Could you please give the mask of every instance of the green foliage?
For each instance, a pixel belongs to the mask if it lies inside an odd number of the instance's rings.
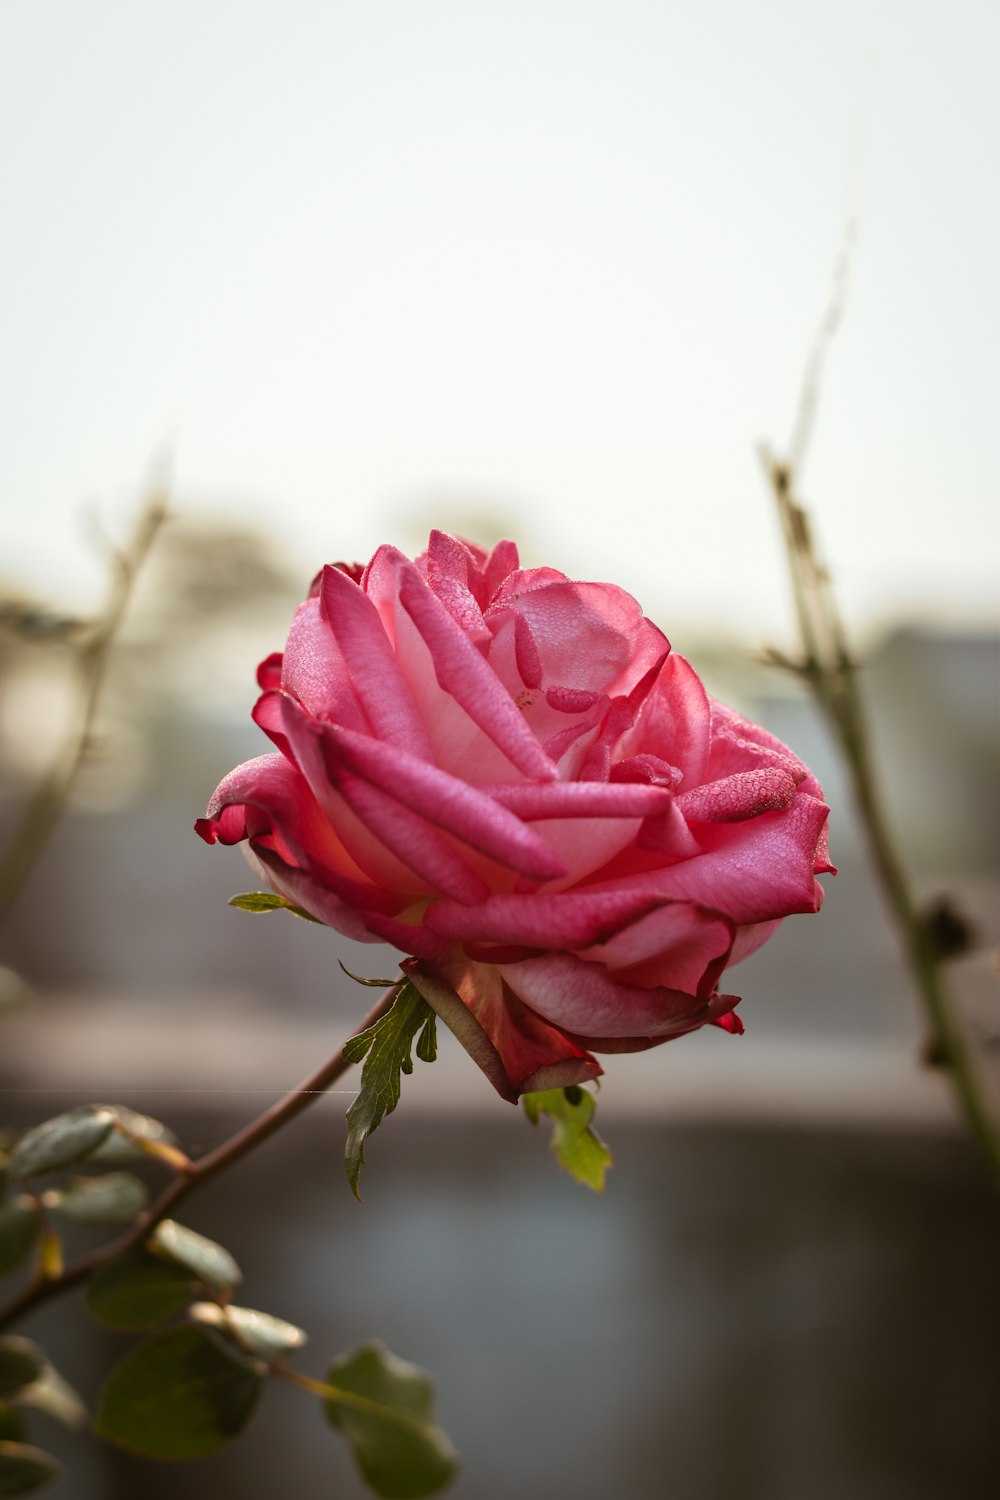
[[[348,969],[340,959],[337,964],[345,975],[361,986],[386,989],[400,982],[398,974],[394,979],[361,976]]]
[[[143,1149],[142,1142],[176,1145],[177,1139],[173,1132],[160,1121],[121,1105],[107,1107],[114,1111],[116,1127],[87,1158],[89,1162],[112,1167],[126,1166],[148,1158],[148,1151]]]
[[[89,1415],[84,1401],[51,1364],[46,1362],[42,1375],[30,1385],[22,1389],[15,1398],[19,1406],[29,1406],[72,1428],[81,1428],[89,1423]]]
[[[328,1420],[347,1435],[361,1473],[377,1494],[391,1500],[413,1500],[433,1493],[445,1485],[455,1472],[457,1457],[447,1437],[433,1421],[434,1392],[432,1382],[423,1370],[394,1356],[378,1343],[369,1343],[338,1359],[331,1367],[325,1380],[330,1392],[323,1405]]]
[[[277,910],[285,910],[302,919],[319,924],[319,920],[303,908],[283,897],[272,892],[264,891],[256,891],[235,896],[229,900],[229,905],[241,910],[254,914],[268,913]]]
[[[360,1199],[359,1184],[360,1171],[365,1159],[364,1140],[399,1103],[402,1073],[410,1074],[413,1070],[411,1047],[418,1030],[417,1053],[423,1060],[432,1061],[437,1052],[433,1012],[413,985],[408,982],[402,985],[390,1011],[370,1027],[349,1040],[342,1051],[350,1063],[365,1059],[359,1094],[347,1111],[348,1131],[345,1155],[347,1175],[355,1196]]]
[[[29,1195],[18,1195],[0,1203],[0,1274],[5,1274],[13,1270],[27,1259],[38,1240],[41,1228],[41,1219],[37,1203]]]
[[[194,1279],[184,1267],[172,1261],[157,1258],[142,1250],[136,1250],[105,1265],[90,1279],[86,1291],[86,1302],[91,1311],[107,1326],[122,1332],[144,1331],[165,1322],[187,1306],[195,1294]]]
[[[217,1293],[227,1293],[242,1280],[242,1276],[236,1261],[224,1247],[173,1220],[165,1219],[157,1225],[149,1241],[150,1246],[191,1273],[206,1286]]]
[[[62,1472],[62,1466],[51,1456],[33,1446],[15,1441],[0,1441],[0,1497],[16,1496],[26,1494],[36,1489]]]
[[[537,1124],[542,1114],[548,1115],[553,1123],[551,1147],[559,1165],[577,1181],[598,1192],[603,1192],[606,1173],[613,1163],[610,1150],[593,1129],[591,1123],[596,1107],[594,1096],[588,1091],[576,1085],[568,1087],[525,1094],[522,1099],[526,1115],[533,1124]]]
[[[19,1412],[7,1403],[0,1402],[0,1442],[15,1442],[23,1439],[25,1431],[25,1425]]]
[[[80,1106],[53,1118],[31,1129],[20,1138],[11,1152],[7,1166],[11,1178],[29,1177],[54,1171],[75,1164],[89,1156],[108,1136],[115,1124],[115,1112],[111,1107],[102,1105]]]
[[[0,1398],[11,1397],[45,1374],[46,1362],[41,1349],[28,1338],[22,1338],[17,1334],[8,1334],[0,1340]]]
[[[308,1337],[301,1328],[265,1312],[229,1304],[224,1307],[215,1302],[199,1302],[190,1308],[190,1315],[198,1321],[213,1327],[230,1336],[247,1352],[270,1362],[304,1344]]]
[[[67,1186],[45,1194],[45,1206],[73,1222],[89,1226],[111,1226],[131,1223],[147,1204],[149,1195],[148,1190],[142,1181],[129,1173],[112,1172],[103,1176],[74,1178]]]
[[[0,1336],[0,1399],[12,1396],[39,1379],[44,1373],[47,1367],[45,1356],[37,1345],[23,1336]]]
[[[166,1460],[194,1459],[212,1452],[243,1429],[253,1411],[262,1381],[261,1368],[212,1330],[194,1323],[167,1329],[130,1352],[112,1372],[102,1391],[95,1427],[99,1435],[140,1456]]]

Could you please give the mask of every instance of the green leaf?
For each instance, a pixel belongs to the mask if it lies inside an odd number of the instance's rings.
[[[4,1402],[0,1402],[0,1442],[20,1441],[25,1435],[25,1425],[20,1414],[16,1409]]]
[[[196,1294],[193,1279],[187,1270],[174,1262],[157,1258],[142,1250],[137,1250],[109,1262],[90,1279],[86,1291],[86,1303],[97,1318],[111,1328],[125,1332],[144,1331],[164,1322],[185,1308]]]
[[[156,1226],[149,1243],[171,1260],[184,1267],[215,1292],[228,1292],[242,1280],[241,1272],[234,1258],[225,1248],[204,1236],[170,1219],[165,1219]]]
[[[261,1311],[229,1304],[223,1307],[213,1302],[199,1302],[190,1307],[190,1317],[233,1337],[247,1352],[269,1361],[302,1346],[308,1340],[304,1330],[286,1321]]]
[[[522,1096],[525,1112],[532,1123],[537,1124],[543,1112],[553,1120],[551,1147],[558,1162],[574,1179],[598,1192],[603,1192],[605,1175],[612,1164],[612,1153],[590,1125],[597,1107],[593,1095],[581,1087],[575,1085],[565,1088],[528,1093]]]
[[[388,988],[400,982],[398,974],[395,979],[389,979],[374,977],[367,977],[358,975],[346,967],[342,961],[338,960],[339,967],[345,975],[360,985],[367,987]]]
[[[130,1352],[112,1372],[102,1391],[95,1427],[98,1434],[137,1455],[156,1459],[173,1460],[197,1458],[210,1453],[241,1431],[253,1411],[263,1378],[258,1367],[210,1329],[193,1323],[164,1331]]]
[[[88,1158],[90,1162],[113,1167],[126,1166],[138,1161],[148,1160],[148,1155],[136,1141],[151,1141],[171,1145],[177,1145],[177,1137],[168,1127],[158,1120],[121,1105],[108,1106],[115,1114],[116,1127]]]
[[[47,1363],[41,1377],[17,1393],[16,1399],[18,1406],[27,1406],[43,1412],[71,1428],[82,1428],[89,1423],[89,1413],[85,1404],[79,1395],[51,1364]]]
[[[379,1343],[369,1343],[336,1360],[325,1378],[331,1393],[323,1403],[327,1419],[346,1434],[363,1477],[377,1494],[391,1500],[416,1500],[445,1486],[456,1470],[457,1456],[444,1432],[433,1421],[434,1392],[431,1380],[423,1370],[394,1356]]]
[[[297,917],[319,924],[319,920],[303,908],[283,897],[272,892],[257,891],[234,896],[228,904],[238,909],[255,914],[267,913],[277,910],[287,910]]]
[[[416,1054],[419,1059],[426,1062],[436,1061],[437,1048],[436,1015],[431,1010],[416,1041]]]
[[[19,1195],[0,1204],[0,1274],[5,1274],[13,1270],[27,1259],[38,1240],[41,1228],[41,1219],[37,1203],[29,1195]]]
[[[88,1105],[78,1107],[34,1127],[20,1138],[10,1155],[8,1169],[12,1178],[27,1177],[57,1170],[74,1164],[89,1156],[109,1134],[115,1123],[115,1112],[110,1106]]]
[[[0,1497],[24,1495],[39,1487],[62,1472],[62,1466],[48,1454],[34,1446],[14,1441],[0,1441]]]
[[[45,1206],[73,1222],[90,1226],[109,1226],[131,1223],[147,1204],[149,1195],[146,1185],[135,1176],[122,1172],[113,1172],[100,1177],[80,1177],[73,1179],[67,1187],[46,1193],[44,1198]]]
[[[45,1372],[47,1364],[44,1354],[36,1344],[21,1336],[12,1335],[0,1337],[0,1398],[10,1397],[40,1378]]]
[[[359,1176],[365,1159],[364,1144],[366,1138],[400,1101],[401,1073],[411,1074],[413,1069],[411,1051],[414,1035],[423,1027],[426,1036],[428,1020],[433,1021],[433,1012],[413,985],[406,981],[402,986],[390,1011],[373,1025],[348,1041],[343,1048],[343,1055],[350,1063],[365,1059],[359,1094],[346,1112],[349,1127],[345,1155],[345,1164],[349,1181],[356,1197],[360,1199]]]

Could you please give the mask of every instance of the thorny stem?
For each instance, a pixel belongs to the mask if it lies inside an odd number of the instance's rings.
[[[321,1097],[350,1067],[342,1047],[286,1096],[216,1148],[190,1163],[189,1169],[176,1177],[126,1233],[66,1266],[58,1277],[35,1280],[0,1308],[0,1330],[8,1326],[29,1311],[76,1286],[109,1261],[137,1247],[147,1240],[153,1229],[195,1191],[243,1158]],[[391,1008],[402,980],[391,986],[350,1036],[355,1036],[373,1025]]]
[[[877,789],[866,719],[858,690],[856,665],[850,656],[827,570],[813,541],[808,515],[795,496],[795,471],[791,462],[781,462],[762,449],[762,463],[779,512],[802,641],[803,659],[798,666],[842,748],[872,860],[898,927],[906,956],[938,1053],[949,1070],[958,1103],[970,1131],[989,1161],[995,1176],[1000,1182],[1000,1132],[980,1088],[972,1056],[956,1017],[941,966],[892,837]]]
[[[77,724],[55,762],[34,791],[0,859],[0,925],[4,921],[51,836],[63,812],[73,783],[90,748],[93,728],[105,680],[112,644],[122,623],[137,572],[145,560],[167,513],[166,498],[159,488],[154,489],[139,516],[128,546],[113,555],[114,572],[105,608],[78,649],[77,665],[80,697],[80,709]]]

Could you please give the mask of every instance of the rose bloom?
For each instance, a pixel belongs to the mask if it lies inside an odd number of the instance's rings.
[[[255,719],[278,749],[238,767],[221,782],[196,829],[207,842],[243,843],[251,864],[276,891],[350,939],[390,943],[407,955],[401,968],[474,1056],[502,1096],[585,1081],[603,1071],[591,1052],[639,1051],[711,1023],[739,1033],[735,996],[718,993],[723,971],[767,941],[785,915],[818,910],[823,894],[814,874],[830,870],[826,844],[827,808],[815,778],[780,741],[708,697],[696,673],[621,587],[572,580],[552,568],[521,569],[515,545],[503,540],[491,552],[434,531],[425,554],[413,561],[386,545],[365,566],[326,566],[297,612],[285,650],[261,663]]]

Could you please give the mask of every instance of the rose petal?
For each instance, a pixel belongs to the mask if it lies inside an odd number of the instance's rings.
[[[406,751],[325,723],[319,726],[329,752],[352,770],[452,835],[511,869],[542,881],[567,874],[566,867],[544,841],[501,803],[446,772],[406,754]]]
[[[405,746],[412,754],[432,759],[430,741],[384,628],[379,612],[359,586],[337,568],[324,570],[321,597],[323,612],[349,671],[352,685],[374,732],[390,743]]]
[[[639,891],[595,896],[580,890],[552,895],[541,893],[533,895],[497,894],[471,907],[447,900],[438,900],[427,909],[424,922],[433,930],[456,941],[469,940],[479,943],[519,944],[538,949],[584,947],[611,937],[624,925],[632,923],[663,901],[659,896]]]
[[[677,800],[678,807],[688,822],[734,822],[756,817],[768,811],[784,811],[790,807],[796,796],[796,781],[786,770],[771,766],[734,773],[718,781],[710,782],[681,794]]]
[[[402,964],[402,968],[428,1002],[479,1065],[502,1098],[514,1103],[520,1093],[583,1083],[599,1075],[603,1069],[585,1048],[568,1039],[559,1029],[550,1026],[521,1003],[502,983],[497,968],[472,964],[453,953],[438,961]]]
[[[739,926],[768,921],[797,912],[816,912],[824,894],[812,875],[816,850],[829,810],[814,798],[799,791],[792,806],[785,813],[772,813],[740,823],[704,825],[698,830],[704,853],[659,869],[645,870],[592,884],[591,889],[612,890],[635,888],[655,889],[666,897],[691,901],[721,911]]]
[[[498,969],[507,984],[528,1006],[552,1025],[587,1036],[668,1036],[702,1023],[707,1017],[707,999],[665,987],[647,989],[618,982],[599,964],[589,963],[568,953],[550,953]]]
[[[616,980],[646,988],[656,987],[677,990],[707,998],[713,994],[729,961],[735,930],[732,922],[718,912],[686,902],[660,902],[650,911],[577,955],[584,959],[602,964]]]
[[[529,776],[544,780],[555,779],[555,768],[525,724],[516,706],[487,663],[406,559],[400,558],[399,598],[431,653],[438,683],[457,702],[518,770]]]

